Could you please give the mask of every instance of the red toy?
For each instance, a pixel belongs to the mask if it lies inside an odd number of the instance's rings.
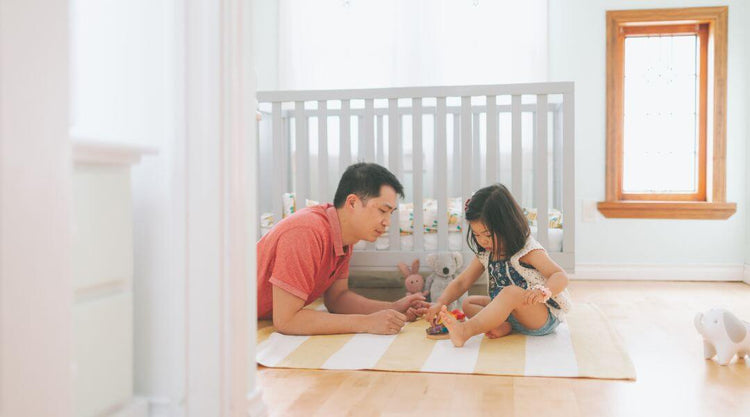
[[[440,340],[449,338],[448,331],[446,327],[437,316],[433,321],[433,325],[425,329],[427,338],[435,340]],[[461,310],[455,309],[449,312],[457,321],[463,322],[465,319],[465,314]]]

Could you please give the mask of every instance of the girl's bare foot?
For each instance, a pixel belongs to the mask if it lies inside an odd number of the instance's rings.
[[[450,338],[455,347],[462,347],[469,337],[466,331],[464,323],[459,322],[448,312],[446,307],[443,306],[439,314],[441,322],[443,323],[448,330]]]
[[[496,328],[489,331],[484,334],[490,339],[493,339],[502,337],[508,335],[512,331],[512,327],[509,322],[506,321]]]

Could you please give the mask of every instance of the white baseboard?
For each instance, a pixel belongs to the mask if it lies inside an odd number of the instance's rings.
[[[268,416],[268,410],[263,402],[262,395],[260,388],[256,388],[252,393],[249,393],[247,397],[248,401],[248,417],[264,417]]]
[[[745,264],[744,267],[744,275],[743,280],[745,283],[750,285],[750,264]]]
[[[665,281],[742,281],[749,282],[750,266],[740,264],[734,265],[730,264],[712,265],[701,264],[697,265],[667,265],[659,264],[647,265],[585,264],[576,264],[575,273],[569,275],[572,280],[631,280],[635,281],[642,280]]]
[[[109,417],[148,417],[149,411],[148,402],[145,398],[139,397],[135,397],[130,401],[111,412],[106,414]]]
[[[148,417],[180,417],[185,415],[184,411],[179,404],[181,401],[175,401],[168,397],[148,397],[149,409]]]

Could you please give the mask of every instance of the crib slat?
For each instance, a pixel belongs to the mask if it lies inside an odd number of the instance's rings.
[[[351,144],[350,113],[350,100],[341,100],[341,112],[339,120],[339,132],[340,130],[339,138],[340,142],[339,149],[340,171],[341,175],[351,163]]]
[[[423,202],[423,193],[422,140],[422,98],[412,98],[412,105],[413,112],[412,121],[412,138],[413,142],[412,147],[413,190],[413,242],[414,240],[413,251],[424,251]]]
[[[451,191],[446,195],[455,196],[461,196],[461,188],[462,184],[460,175],[461,159],[460,120],[460,109],[454,113],[448,113],[452,116],[453,125],[452,142],[453,146],[451,155],[452,159],[451,176],[450,180]],[[449,183],[446,183],[446,187],[448,187]]]
[[[328,194],[328,157],[327,112],[327,101],[318,101],[318,173],[319,177],[318,186],[318,196],[317,198],[321,203],[333,200]]]
[[[461,98],[461,150],[462,160],[461,169],[462,185],[461,202],[465,201],[470,198],[473,191],[472,173],[473,169],[472,158],[473,154],[472,147],[472,132],[471,97],[465,96]],[[466,240],[462,239],[462,246],[464,250],[469,249]],[[469,224],[465,222],[461,226],[461,230],[466,230]],[[443,211],[442,215],[445,215]]]
[[[438,250],[443,251],[448,249],[447,193],[448,179],[448,174],[446,169],[440,169],[440,167],[446,167],[447,163],[446,106],[446,97],[437,97],[437,111],[435,119],[435,133],[436,137],[435,154],[435,165],[436,169],[434,186],[435,190],[434,194],[437,201],[438,239]]]
[[[518,203],[523,205],[523,182],[522,174],[523,170],[522,127],[521,95],[512,95],[511,112],[512,134],[511,155],[512,185],[511,190]]]
[[[548,142],[547,128],[548,114],[547,103],[548,99],[547,95],[537,95],[537,108],[535,114],[536,123],[535,136],[535,163],[534,171],[535,193],[534,199],[536,203],[537,213],[537,240],[543,247],[548,248],[548,226],[549,222],[548,211],[548,154],[547,156]]]
[[[562,121],[562,105],[560,105],[555,107],[552,113],[553,121],[552,125],[553,127],[553,168],[552,172],[553,186],[553,195],[552,208],[558,209],[562,210],[562,196],[563,192],[562,185],[563,160]]]
[[[478,113],[472,112],[472,122],[471,126],[472,132],[472,158],[471,162],[472,180],[471,188],[472,192],[478,189],[481,183],[482,171],[482,163],[480,151],[480,130],[479,126],[480,122],[480,117]]]
[[[389,131],[389,147],[388,154],[390,171],[398,178],[402,178],[401,161],[401,156],[403,148],[401,140],[401,131],[400,116],[398,113],[398,100],[394,98],[388,99],[389,111],[388,115]],[[391,222],[389,229],[389,246],[391,250],[400,250],[400,226],[399,217],[400,213],[397,209],[392,215]]]
[[[278,223],[282,218],[282,194],[287,191],[287,185],[285,181],[286,175],[286,164],[287,158],[284,152],[284,145],[287,136],[284,133],[282,121],[282,110],[280,102],[272,102],[272,130],[273,140],[272,145],[273,159],[272,163],[273,169],[273,184],[271,192],[273,214],[274,216],[274,223]]]
[[[364,157],[367,162],[374,162],[375,160],[374,118],[374,101],[368,98],[365,102],[365,113],[363,117],[363,123],[360,131],[363,132],[364,144],[361,144],[360,152]]]
[[[295,153],[296,158],[295,173],[295,201],[297,210],[305,207],[305,201],[309,196],[309,157],[310,153],[309,144],[309,133],[307,119],[304,113],[304,101],[297,101],[295,104],[296,148]]]
[[[360,135],[359,149],[360,161],[364,155],[364,160],[368,162],[375,162],[375,153],[374,149],[375,145],[374,128],[374,112],[373,99],[367,99],[365,102],[365,114],[360,118],[361,122],[359,128],[359,137]],[[366,242],[366,250],[376,250],[376,245],[372,242]]]
[[[564,187],[563,194],[563,222],[564,226],[563,243],[563,252],[567,253],[574,254],[575,222],[575,203],[574,158],[574,93],[571,86],[570,91],[563,94],[563,168],[562,174]]]
[[[498,182],[498,165],[499,155],[498,148],[499,142],[498,119],[498,113],[497,109],[496,96],[486,96],[487,105],[486,122],[486,181],[488,185]]]
[[[377,119],[377,163],[385,166],[384,145],[383,122],[383,116],[378,114]]]

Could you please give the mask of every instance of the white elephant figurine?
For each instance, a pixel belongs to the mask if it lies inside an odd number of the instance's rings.
[[[695,316],[694,323],[698,331],[702,335],[704,342],[704,355],[705,359],[710,359],[716,355],[719,365],[727,365],[733,358],[736,353],[739,359],[743,359],[746,355],[750,354],[750,323],[742,321],[729,311],[724,309],[712,309],[704,313],[699,313]]]

